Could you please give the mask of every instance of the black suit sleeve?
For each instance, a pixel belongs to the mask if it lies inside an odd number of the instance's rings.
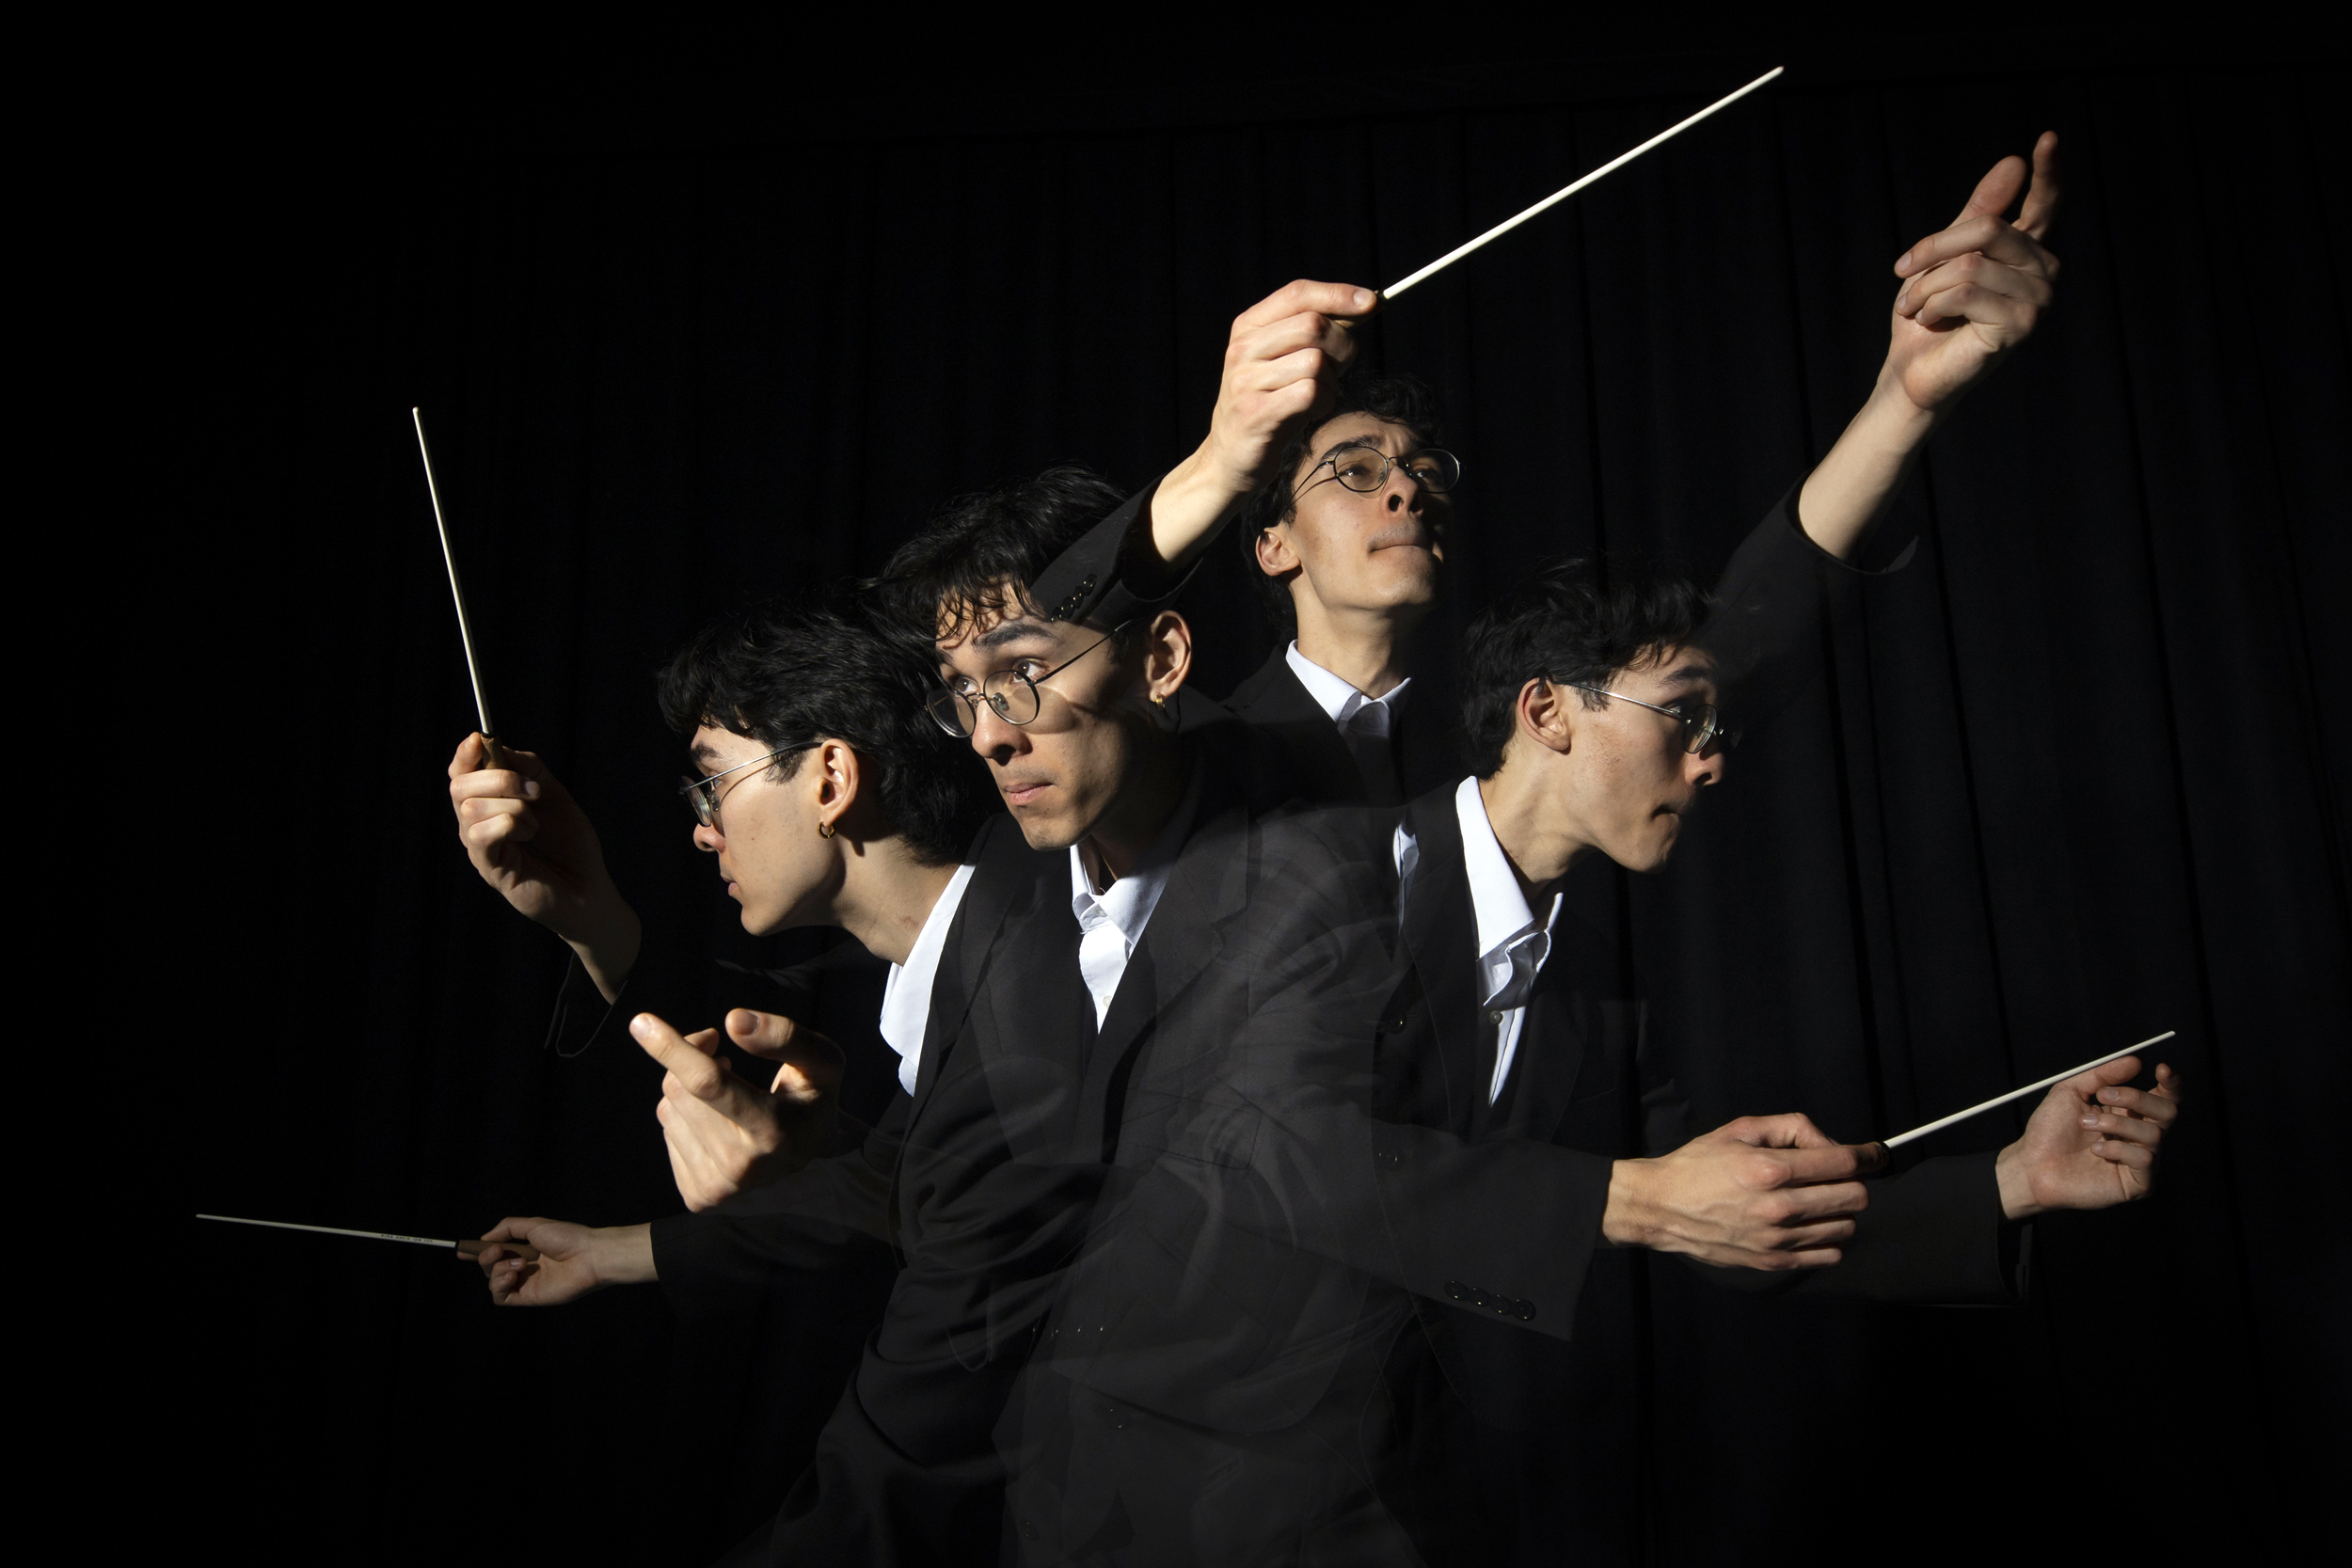
[[[571,956],[560,987],[544,1042],[547,1048],[568,1059],[591,1050],[639,1049],[628,1033],[628,1021],[642,1012],[653,1012],[687,1034],[706,1025],[695,1018],[708,1005],[708,967],[649,931],[644,936],[637,961],[613,1002],[607,1003],[575,953]]]
[[[1149,509],[1157,486],[1157,480],[1133,496],[1058,557],[1030,586],[1032,599],[1051,619],[1065,622],[1084,621],[1107,628],[1168,607],[1187,584],[1200,563],[1171,571],[1148,549]]]
[[[1802,480],[1785,494],[1733,554],[1715,588],[1716,607],[1696,641],[1716,657],[1719,685],[1748,724],[1787,703],[1811,664],[1804,657],[1831,603],[1835,585],[1891,574],[1907,564],[1917,547],[1915,539],[1882,570],[1870,570],[1829,554],[1805,534],[1797,512]]]

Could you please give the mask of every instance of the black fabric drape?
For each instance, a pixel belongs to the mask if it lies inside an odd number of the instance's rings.
[[[2086,1527],[2110,1500],[2245,1534],[2291,1516],[2327,1453],[2305,1435],[2314,1389],[2343,1386],[2344,1186],[2332,1127],[2348,1006],[2344,606],[2352,398],[2342,290],[2347,198],[2323,134],[2344,78],[2329,69],[2170,71],[2089,67],[2027,74],[1788,81],[1398,303],[1369,337],[1374,358],[1443,388],[1467,470],[1450,593],[1422,639],[1434,688],[1469,617],[1538,556],[1606,549],[1666,554],[1707,576],[1858,407],[1883,354],[1895,256],[1950,217],[1992,160],[2057,127],[2068,166],[2059,309],[1940,437],[1887,530],[1927,532],[1910,568],[1852,594],[1820,627],[1821,680],[1745,746],[1666,877],[1579,877],[1584,913],[1619,930],[1703,1055],[1683,1069],[1702,1117],[1801,1108],[1841,1137],[1882,1135],[2167,1027],[2192,1099],[2155,1198],[2129,1212],[2042,1223],[2035,1302],[2022,1312],[1827,1311],[1724,1298],[1652,1271],[1640,1468],[1653,1563],[1719,1563],[1759,1538],[1855,1540],[1888,1507],[1989,1551],[2060,1503]],[[688,838],[648,673],[721,606],[871,570],[946,495],[1074,458],[1136,485],[1187,451],[1204,427],[1229,319],[1292,276],[1386,282],[1712,97],[1697,80],[1638,95],[1137,120],[667,150],[288,153],[240,177],[212,343],[246,389],[235,580],[202,635],[294,720],[265,738],[271,800],[224,795],[215,845],[222,991],[280,1019],[197,1092],[195,1209],[410,1231],[477,1231],[506,1212],[628,1223],[676,1208],[651,1112],[660,1072],[629,1048],[562,1062],[537,1049],[562,952],[480,885],[454,845],[442,772],[472,716],[405,410],[427,417],[502,737],[544,754],[597,820],[617,876],[650,921],[744,964],[813,952],[808,938],[749,943]],[[687,1560],[788,1482],[791,1436],[660,1418],[671,1326],[654,1291],[612,1293],[556,1313],[490,1312],[472,1272],[438,1259],[262,1234],[183,1238],[189,1329],[206,1348],[196,1410],[311,1529],[351,1503],[347,1476],[545,1530],[574,1560]],[[1188,594],[1203,686],[1223,692],[1259,664],[1272,637],[1223,548]],[[801,1400],[821,1413],[853,1330],[814,1309]],[[428,1519],[371,1525],[373,1540],[465,1557],[495,1545]],[[204,1530],[250,1539],[244,1487],[206,1506]],[[872,1042],[870,1006],[818,1001],[826,1027]],[[1937,1150],[1993,1147],[2016,1124],[1991,1117],[1940,1138]],[[879,1095],[894,1064],[875,1046],[852,1064]],[[745,994],[716,968],[706,1024]]]

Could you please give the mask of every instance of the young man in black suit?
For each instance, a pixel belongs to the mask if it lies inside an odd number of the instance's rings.
[[[1002,1488],[992,1433],[1055,1284],[1091,1212],[1124,1076],[1169,992],[1182,992],[1209,957],[1200,938],[1251,894],[1225,847],[1284,795],[1279,763],[1210,705],[1183,705],[1190,636],[1181,617],[1115,592],[1053,614],[1029,584],[1119,498],[1090,475],[1063,470],[957,503],[893,558],[883,589],[934,646],[938,675],[903,699],[908,717],[980,752],[1009,812],[982,831],[968,880],[942,891],[918,931],[902,930],[913,972],[945,914],[919,1052],[909,1052],[907,1092],[855,1150],[806,1164],[787,1117],[811,1112],[729,1082],[706,1036],[682,1038],[663,1019],[640,1013],[631,1032],[670,1068],[662,1120],[682,1191],[709,1212],[601,1232],[543,1220],[510,1220],[490,1234],[540,1246],[539,1262],[484,1255],[499,1299],[527,1304],[567,1299],[601,1283],[659,1278],[670,1292],[744,1295],[858,1231],[885,1236],[901,1261],[889,1302],[816,1456],[773,1523],[742,1543],[731,1561],[973,1561],[993,1554]],[[803,890],[743,876],[736,841],[774,842],[822,861],[821,787],[771,832],[766,816],[706,829],[747,916],[838,917],[839,887]],[[791,705],[797,682],[686,681],[668,705],[721,766],[744,773],[775,749],[762,726],[740,735],[700,707]],[[475,779],[462,816],[522,819],[521,787]]]
[[[1406,648],[1439,593],[1458,462],[1446,451],[1436,400],[1408,377],[1350,381],[1357,347],[1350,325],[1377,308],[1377,294],[1361,287],[1300,280],[1235,318],[1209,434],[1198,449],[1142,494],[1128,532],[1094,541],[1066,582],[1129,582],[1152,594],[1189,568],[1228,523],[1269,590],[1269,607],[1296,635],[1231,695],[1226,705],[1283,745],[1300,790],[1316,801],[1397,803],[1456,771],[1454,725],[1412,689]],[[1904,280],[1890,312],[1890,347],[1871,394],[1841,437],[1763,526],[1795,532],[1827,561],[1849,563],[1910,465],[1965,394],[2030,336],[2052,298],[2059,263],[2043,245],[2058,203],[2057,136],[2044,133],[2027,162],[2007,157],[1989,171],[1952,225],[1908,249],[1894,270]],[[2001,217],[2023,194],[2015,224]]]
[[[1011,1504],[1024,1561],[1531,1560],[1621,1553],[1625,1491],[1611,1488],[1627,1443],[1635,1335],[1628,1249],[1671,1251],[1726,1270],[1725,1279],[1822,1298],[2004,1304],[2022,1291],[2018,1223],[2047,1208],[2097,1209],[2141,1196],[2178,1101],[2169,1069],[2152,1094],[2124,1087],[2140,1064],[2118,1061],[2051,1090],[2023,1137],[1997,1154],[1932,1161],[1864,1188],[1870,1154],[1838,1146],[1801,1117],[1745,1117],[1695,1137],[1607,942],[1560,923],[1560,881],[1580,860],[1662,869],[1686,815],[1725,770],[1698,593],[1685,584],[1605,592],[1567,570],[1489,615],[1473,633],[1468,724],[1484,770],[1388,814],[1346,813],[1270,823],[1248,847],[1276,893],[1217,931],[1218,963],[1168,1007],[1128,1082],[1114,1178],[1017,1397]]]
[[[668,1021],[701,1006],[702,988],[640,926],[603,867],[594,830],[553,775],[529,752],[483,770],[478,738],[462,747],[450,771],[461,839],[481,873],[523,912],[558,931],[580,960],[555,1035],[582,1044],[617,1019],[667,1070],[658,1108],[687,1215],[598,1229],[539,1217],[508,1218],[485,1238],[530,1243],[536,1260],[494,1244],[481,1255],[494,1300],[504,1306],[556,1306],[611,1285],[660,1281],[685,1323],[720,1323],[790,1339],[761,1357],[833,1385],[820,1395],[834,1408],[778,1529],[796,1551],[825,1560],[958,1560],[993,1545],[998,1481],[986,1433],[963,1444],[935,1412],[978,1400],[1003,1372],[984,1350],[958,1358],[946,1338],[971,1328],[972,1276],[957,1248],[973,1209],[1055,1208],[1056,1172],[988,1155],[1003,1135],[949,1072],[943,1096],[938,1064],[988,1021],[970,1016],[976,986],[1000,944],[1018,944],[1058,863],[1032,853],[992,802],[976,768],[922,711],[933,684],[915,652],[863,619],[818,611],[757,610],[718,622],[676,657],[662,682],[664,714],[689,741],[700,778],[687,788],[696,847],[711,854],[748,930],[838,924],[891,966],[878,1029],[898,1058],[896,1087],[871,1129],[834,1115],[839,1053],[781,1019],[738,1007],[723,1022],[735,1045],[783,1062],[770,1088],[736,1077],[712,1029],[683,1036]],[[995,1179],[986,1194],[940,1192],[978,1148]],[[776,1395],[737,1359],[723,1391],[749,1401]],[[1084,490],[1031,500],[1089,507],[1065,528],[1089,523],[1107,499]],[[928,1096],[949,1110],[910,1138],[911,1113]],[[712,1208],[744,1191],[764,1200],[747,1213]],[[928,1201],[900,1202],[899,1181],[915,1182]],[[783,1475],[758,1511],[768,1516],[791,1477]],[[845,1326],[852,1333],[846,1360],[830,1341]]]
[[[1474,1261],[1456,1238],[1428,1235],[1415,1186],[1384,1170],[1384,1208],[1396,1230],[1422,1331],[1401,1340],[1391,1385],[1413,1388],[1412,1451],[1447,1460],[1419,1467],[1412,1494],[1432,1556],[1540,1563],[1581,1553],[1605,1560],[1629,1550],[1632,1492],[1620,1484],[1631,1423],[1634,1301],[1628,1247],[1669,1251],[1717,1266],[1751,1260],[1689,1203],[1659,1200],[1682,1179],[1674,1157],[1642,1158],[1682,1138],[1686,1112],[1616,946],[1600,930],[1562,917],[1562,883],[1578,862],[1606,860],[1640,873],[1665,867],[1684,820],[1727,770],[1707,606],[1686,582],[1602,582],[1588,566],[1556,567],[1479,619],[1465,641],[1471,775],[1406,806],[1394,843],[1404,886],[1398,962],[1378,1040],[1383,1118],[1448,1131],[1472,1147],[1518,1140],[1610,1159],[1587,1164],[1584,1244],[1538,1260],[1513,1256],[1502,1234]],[[1775,1288],[1819,1296],[2004,1303],[2023,1294],[2022,1222],[2048,1209],[2103,1209],[2147,1194],[2162,1132],[2178,1116],[2178,1082],[2161,1064],[2153,1092],[2128,1087],[2142,1064],[2129,1057],[2063,1082],[2045,1094],[2022,1137],[1998,1152],[1926,1161],[1875,1183],[1850,1234],[1792,1237],[1789,1262],[1836,1265],[1782,1275]],[[1521,1313],[1565,1297],[1574,1322],[1528,1334]],[[1486,1205],[1525,1205],[1527,1190],[1496,1186]],[[1734,1122],[1710,1139],[1752,1135]],[[1774,1283],[1735,1272],[1726,1283]]]

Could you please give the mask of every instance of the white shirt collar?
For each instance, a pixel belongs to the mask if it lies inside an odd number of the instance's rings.
[[[892,965],[887,977],[879,1025],[883,1040],[900,1056],[899,1082],[908,1094],[914,1092],[927,1029],[933,984],[948,931],[976,868],[971,863],[960,865],[934,903],[903,965]]]
[[[1494,1000],[1513,977],[1512,949],[1526,943],[1530,980],[1549,952],[1550,934],[1565,895],[1555,892],[1540,923],[1530,909],[1518,880],[1494,833],[1474,777],[1468,777],[1457,787],[1455,801],[1474,912],[1483,985],[1482,1006]]]
[[[1336,725],[1348,729],[1363,714],[1363,727],[1386,736],[1389,723],[1411,682],[1409,676],[1380,698],[1368,697],[1350,683],[1301,655],[1294,639],[1285,653],[1286,661],[1302,685]]]

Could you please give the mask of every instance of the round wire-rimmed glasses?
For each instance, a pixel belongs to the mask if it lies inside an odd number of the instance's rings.
[[[1741,733],[1738,727],[1724,723],[1715,705],[1688,699],[1670,705],[1661,705],[1599,688],[1574,683],[1561,683],[1584,691],[1626,701],[1677,720],[1683,729],[1685,752],[1693,754],[1703,753],[1711,743],[1727,752],[1737,746]],[[1695,714],[1685,710],[1693,707],[1698,710]]]
[[[1013,725],[1026,725],[1042,710],[1039,681],[1048,681],[1068,670],[1093,650],[1117,637],[1130,623],[1123,623],[1041,676],[1031,676],[1017,667],[990,673],[976,688],[967,676],[955,677],[961,685],[945,683],[926,703],[926,711],[946,733],[967,739],[975,733],[977,721],[977,700],[985,701],[1000,719]]]
[[[1392,468],[1401,467],[1425,489],[1440,495],[1449,491],[1460,481],[1461,466],[1457,456],[1441,449],[1426,448],[1394,458],[1366,445],[1346,448],[1319,462],[1310,475],[1328,467],[1342,486],[1360,495],[1379,492]],[[1310,478],[1294,491],[1294,499],[1322,481]]]
[[[716,789],[717,783],[732,774],[815,746],[819,742],[812,740],[778,750],[699,780],[682,778],[681,791],[700,824],[705,827],[717,828],[721,799],[728,792]]]

